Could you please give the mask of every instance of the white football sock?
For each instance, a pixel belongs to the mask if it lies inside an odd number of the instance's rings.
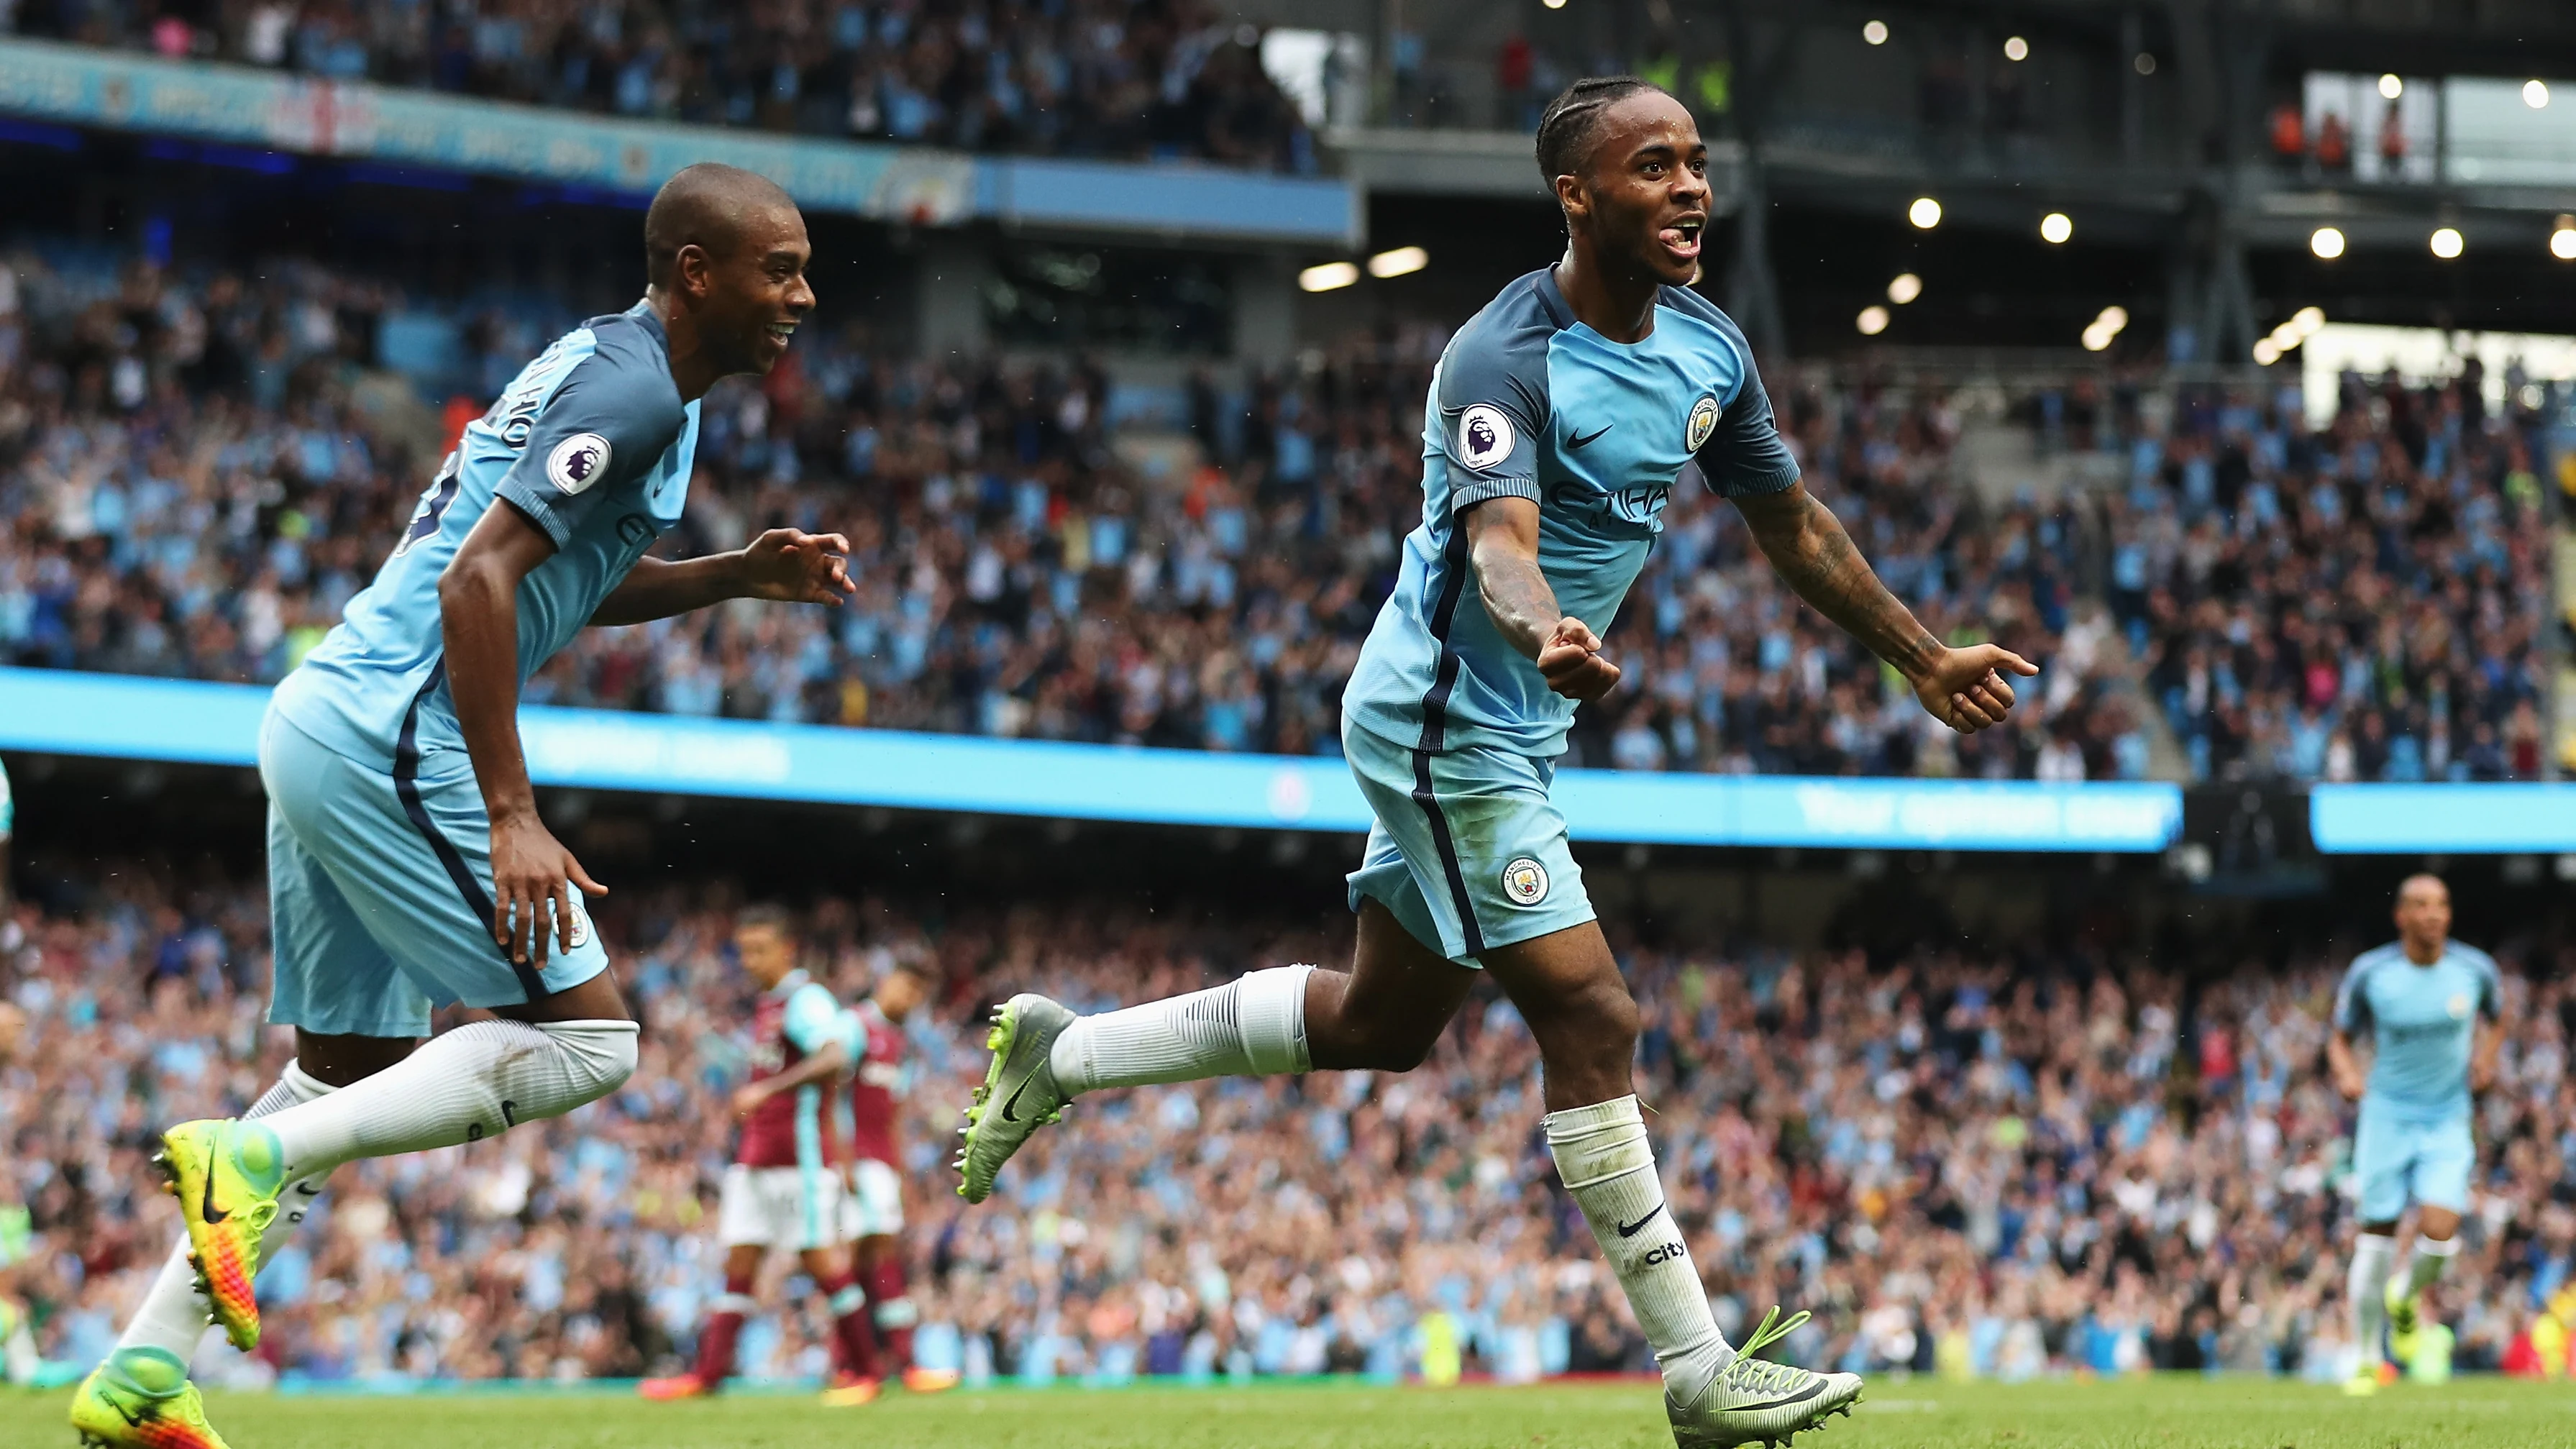
[[[2438,1280],[2460,1249],[2458,1237],[2436,1240],[2419,1235],[2414,1244],[2408,1267],[2408,1294],[2418,1294]]]
[[[1050,1065],[1060,1086],[1070,1095],[1099,1088],[1179,1082],[1226,1076],[1302,1073],[1312,1068],[1304,1024],[1304,997],[1311,964],[1254,971],[1224,986],[1079,1019],[1060,1035],[1051,1048]]]
[[[631,1075],[637,1060],[637,1023],[597,1020],[537,1024],[493,1020],[470,1023],[435,1037],[402,1061],[318,1101],[300,1104],[265,1120],[279,1140],[289,1177],[307,1177],[347,1161],[444,1147],[492,1137],[521,1122],[557,1116],[612,1092]]]
[[[1668,1210],[1635,1095],[1545,1115],[1542,1124],[1562,1182],[1581,1208],[1666,1376],[1685,1402],[1732,1359],[1733,1351],[1716,1325],[1681,1229]]]
[[[6,1324],[5,1335],[0,1337],[0,1382],[19,1387],[33,1387],[43,1362],[33,1336],[29,1314],[15,1309],[6,1302],[0,1302],[0,1324]]]
[[[2374,1365],[2384,1360],[2383,1336],[2386,1323],[2385,1286],[2391,1274],[2396,1245],[2394,1236],[2364,1232],[2357,1235],[2347,1286],[2352,1330],[2362,1366]]]
[[[161,1267],[136,1312],[118,1340],[117,1348],[152,1347],[168,1351],[185,1364],[192,1358],[213,1318],[210,1303],[197,1289],[195,1272],[188,1262],[188,1242],[183,1234]],[[244,1114],[246,1118],[264,1118],[302,1103],[319,1100],[337,1090],[304,1072],[297,1061],[289,1060],[279,1080]],[[289,1184],[280,1197],[280,1214],[263,1235],[262,1260],[272,1256],[304,1218],[327,1178],[327,1169]]]

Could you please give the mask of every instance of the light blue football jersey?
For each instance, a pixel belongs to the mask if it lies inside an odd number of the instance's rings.
[[[2481,950],[2453,941],[2432,965],[2416,965],[2396,942],[2357,955],[2342,979],[2335,998],[2334,1025],[2355,1039],[2367,1032],[2374,1048],[2365,1099],[2411,1117],[2438,1118],[2469,1110],[2468,1074],[2477,1022],[2500,1014],[2500,976],[2494,960]]]
[[[1709,487],[1727,498],[1776,492],[1794,485],[1800,472],[1778,433],[1744,336],[1720,310],[1687,288],[1663,288],[1650,335],[1632,345],[1614,342],[1576,320],[1547,268],[1515,280],[1452,338],[1436,370],[1425,416],[1423,521],[1404,541],[1396,587],[1377,618],[1343,697],[1348,719],[1393,743],[1430,752],[1487,745],[1542,759],[1562,754],[1575,703],[1551,691],[1536,666],[1501,637],[1476,595],[1460,510],[1495,497],[1522,497],[1541,505],[1539,563],[1562,609],[1605,636],[1660,530],[1662,511],[1685,464],[1697,460]]]
[[[517,596],[521,683],[568,643],[656,540],[682,516],[693,464],[700,404],[682,401],[669,370],[667,334],[646,303],[593,319],[559,339],[528,364],[446,458],[374,581],[351,599],[340,622],[277,689],[274,707],[313,739],[354,759],[389,767],[401,751],[420,756],[463,747],[446,682],[438,580],[459,546],[495,499],[503,500],[547,533],[558,551],[524,578]]]

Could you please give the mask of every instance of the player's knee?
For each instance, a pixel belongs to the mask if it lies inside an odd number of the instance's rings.
[[[639,1058],[639,1027],[629,1020],[586,1020],[546,1023],[539,1027],[555,1046],[573,1086],[576,1106],[613,1093],[632,1076]]]
[[[1397,1020],[1385,1020],[1369,1024],[1356,1045],[1364,1069],[1395,1073],[1408,1072],[1422,1065],[1430,1055],[1446,1022],[1427,1030],[1419,1023]]]
[[[1588,981],[1564,994],[1555,1013],[1564,1035],[1580,1046],[1624,1059],[1632,1055],[1640,1028],[1640,1014],[1623,981],[1613,972]]]
[[[1437,1033],[1417,1030],[1391,1037],[1380,1049],[1382,1060],[1381,1071],[1408,1072],[1423,1065],[1429,1058],[1437,1042]]]

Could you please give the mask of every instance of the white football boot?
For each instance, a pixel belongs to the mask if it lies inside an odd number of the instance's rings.
[[[1023,992],[995,1011],[986,1044],[993,1054],[984,1085],[977,1088],[960,1133],[962,1141],[953,1165],[962,1177],[957,1192],[971,1203],[980,1203],[990,1194],[998,1172],[1037,1127],[1058,1121],[1070,1096],[1061,1089],[1051,1067],[1051,1049],[1056,1039],[1077,1019],[1076,1013],[1044,996]]]
[[[1858,1375],[1816,1372],[1755,1357],[1758,1352],[1802,1326],[1811,1316],[1803,1310],[1781,1323],[1775,1306],[1730,1362],[1685,1401],[1675,1398],[1675,1386],[1667,1384],[1666,1410],[1678,1449],[1727,1449],[1748,1443],[1787,1444],[1795,1433],[1818,1426],[1829,1415],[1849,1413],[1864,1387]]]

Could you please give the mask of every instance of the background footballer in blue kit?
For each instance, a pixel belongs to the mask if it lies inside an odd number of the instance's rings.
[[[2458,1229],[2468,1209],[2476,1161],[2473,1097],[2494,1079],[2501,1042],[2501,975],[2488,953],[2449,938],[2453,914],[2448,886],[2436,876],[2418,873],[2401,883],[2394,913],[2400,939],[2357,955],[2336,991],[2327,1062],[2339,1091],[2359,1105],[2352,1162],[2361,1219],[2346,1289],[2358,1359],[2346,1392],[2361,1396],[2377,1391],[2385,1327],[2388,1352],[2401,1367],[2413,1359],[2424,1294],[2458,1250]],[[2392,1277],[2399,1221],[2411,1204],[2417,1211],[2419,1236],[2403,1272]],[[2366,1077],[2355,1053],[2356,1040],[2367,1037],[2372,1053]]]
[[[2400,914],[2439,912],[2440,929],[2408,927],[2408,937],[2357,955],[2336,991],[2333,1023],[2348,1062],[2350,1045],[2365,1038],[2372,1047],[2371,1067],[2356,1093],[2361,1108],[2354,1160],[2363,1222],[2393,1224],[2411,1201],[2457,1214],[2465,1211],[2474,1150],[2470,1135],[2473,1081],[2493,1070],[2491,1025],[2501,1013],[2500,973],[2487,952],[2448,938],[2448,890],[2433,876],[2416,876],[2401,889]],[[2339,1068],[2337,1078],[2351,1089],[2352,1074]]]

